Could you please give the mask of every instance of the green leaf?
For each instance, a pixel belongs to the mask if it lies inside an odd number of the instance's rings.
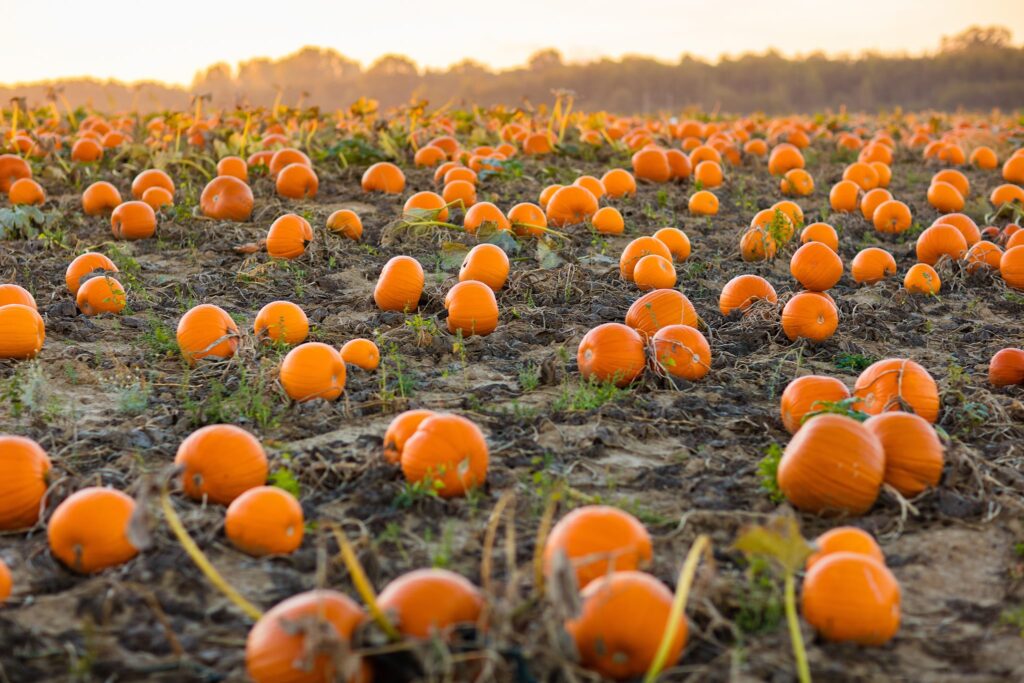
[[[442,269],[447,270],[456,269],[460,267],[469,249],[465,244],[449,241],[441,244],[440,262]]]
[[[791,574],[803,568],[807,558],[815,549],[801,534],[798,521],[791,511],[774,517],[765,525],[748,526],[742,529],[733,547],[748,556],[759,556],[771,558],[787,573]]]
[[[300,484],[291,470],[285,467],[279,467],[271,473],[269,478],[271,485],[291,493],[295,498],[299,498],[300,494]]]
[[[547,240],[539,240],[537,246],[536,258],[541,269],[554,269],[560,267],[565,260],[555,251]]]

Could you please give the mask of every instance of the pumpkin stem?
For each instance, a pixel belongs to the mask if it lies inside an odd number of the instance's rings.
[[[164,516],[182,547],[211,583],[248,616],[254,620],[258,620],[263,614],[261,610],[247,600],[222,577],[189,535],[173,507],[171,503],[166,481],[161,490],[161,503]]]
[[[663,634],[654,659],[644,678],[644,683],[655,683],[665,665],[671,647],[678,634],[684,615],[685,606],[702,553],[707,555],[710,550],[710,538],[703,534],[696,538],[679,573],[674,599],[669,614],[667,626]]]
[[[786,616],[800,683],[811,683],[811,676],[807,659],[806,650],[799,624],[796,607],[795,584],[795,574],[791,571],[786,571],[785,578],[784,599]]]
[[[339,546],[342,559],[348,570],[354,586],[366,605],[370,614],[391,640],[396,641],[401,640],[401,635],[378,604],[375,592],[365,572],[343,530],[336,524],[332,522],[329,526],[333,533]]]

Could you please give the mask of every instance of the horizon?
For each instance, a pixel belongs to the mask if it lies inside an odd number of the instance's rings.
[[[47,15],[54,46],[41,53],[33,43],[34,33],[21,31],[4,40],[0,53],[9,76],[0,86],[13,87],[72,80],[112,81],[125,84],[148,83],[187,90],[208,67],[226,63],[234,74],[241,62],[263,58],[276,62],[305,48],[330,49],[366,68],[385,55],[402,55],[416,64],[418,71],[444,71],[469,60],[498,73],[524,67],[535,52],[556,49],[568,65],[635,57],[677,64],[685,55],[713,64],[745,56],[774,52],[790,60],[822,53],[831,59],[856,59],[868,55],[925,56],[937,52],[943,39],[976,25],[1001,25],[1010,31],[1016,41],[1024,32],[1024,2],[1013,6],[998,0],[958,1],[934,22],[925,0],[864,0],[859,9],[859,17],[885,16],[878,26],[864,26],[870,19],[850,23],[844,13],[808,0],[789,0],[769,6],[743,3],[742,16],[730,16],[728,30],[706,30],[706,24],[720,21],[725,12],[702,0],[684,3],[661,0],[638,0],[617,22],[603,22],[595,31],[581,26],[579,2],[544,8],[542,0],[522,0],[523,11],[511,17],[494,17],[488,10],[452,17],[440,11],[404,24],[387,24],[385,13],[394,9],[362,6],[344,9],[349,24],[386,25],[387,42],[382,45],[375,32],[336,31],[338,6],[304,0],[288,6],[293,13],[323,10],[326,20],[302,26],[274,23],[275,36],[261,36],[265,49],[252,47],[253,35],[266,26],[266,14],[259,5],[243,17],[234,15],[227,8],[186,0],[176,16],[187,20],[200,13],[207,18],[163,35],[156,50],[151,36],[137,31],[138,11],[133,3],[117,0],[101,16],[105,30],[116,34],[120,51],[89,50],[90,33],[80,29],[98,21],[95,7],[58,7],[54,0],[44,0],[31,8],[33,16]],[[31,24],[27,5],[17,5],[10,11],[15,27]],[[604,1],[587,3],[585,10],[591,15],[620,5]],[[455,25],[462,40],[423,40],[424,35],[450,34]],[[801,21],[778,22],[779,17],[792,17],[798,12]],[[535,22],[540,9],[547,22]],[[668,21],[651,21],[651,16],[666,17]],[[226,24],[234,27],[227,34],[220,29]]]

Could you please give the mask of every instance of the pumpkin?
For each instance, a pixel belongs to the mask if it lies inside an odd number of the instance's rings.
[[[747,262],[753,262],[770,260],[775,257],[778,247],[776,240],[768,231],[760,227],[748,229],[741,237],[740,248],[742,259]]]
[[[819,242],[809,242],[800,247],[792,256],[790,264],[790,271],[794,278],[806,289],[812,291],[826,291],[839,282],[843,272],[843,264],[841,258],[826,244]]]
[[[993,386],[1000,387],[1018,384],[1024,384],[1024,350],[1012,348],[1005,348],[995,353],[989,363],[988,376],[989,381]]]
[[[859,252],[851,262],[851,275],[857,283],[868,284],[874,284],[886,278],[896,274],[897,266],[892,254],[880,248],[870,247]]]
[[[338,642],[347,646],[356,629],[366,620],[366,614],[355,602],[342,593],[330,590],[315,590],[296,595],[281,602],[265,613],[250,630],[246,643],[246,670],[249,678],[256,683],[318,683],[341,680],[341,672],[347,670],[347,663],[339,661],[334,651],[324,647],[326,643]],[[369,666],[362,661],[355,672],[347,679],[347,683],[368,683],[371,679]]]
[[[240,427],[224,424],[206,425],[194,431],[179,444],[174,462],[176,467],[182,468],[181,476],[184,493],[191,498],[198,501],[206,499],[216,504],[228,505],[245,491],[266,484],[268,464],[265,452],[258,439]]]
[[[867,192],[862,199],[860,207],[863,217],[868,221],[872,221],[874,213],[878,206],[885,202],[893,199],[892,195],[888,190],[881,188],[876,188]]]
[[[594,230],[601,234],[616,235],[623,234],[625,227],[625,222],[620,212],[615,207],[605,206],[596,211],[590,219],[590,223]]]
[[[904,280],[904,286],[907,291],[913,294],[922,294],[933,295],[938,294],[941,288],[941,278],[932,266],[924,263],[918,263],[911,267],[906,274]]]
[[[29,178],[21,178],[12,184],[8,193],[8,199],[12,205],[41,205],[45,203],[46,199],[46,195],[44,190],[40,184],[33,179]]]
[[[823,404],[839,402],[851,397],[849,389],[839,379],[818,375],[805,375],[792,380],[782,393],[780,405],[781,418],[786,429],[790,434],[795,434],[801,427],[807,415],[824,408]]]
[[[633,274],[633,281],[641,291],[649,291],[653,289],[665,289],[672,288],[677,280],[676,272],[670,260],[658,255],[652,254],[643,257],[637,261]]]
[[[295,401],[303,402],[315,399],[336,400],[344,391],[346,380],[346,370],[345,363],[338,350],[326,344],[318,342],[306,342],[291,349],[282,361],[279,372],[279,380],[287,395]]]
[[[411,571],[393,580],[381,592],[377,600],[379,608],[394,618],[396,627],[404,636],[423,639],[439,634],[445,634],[455,627],[464,624],[473,624],[479,620],[484,608],[484,598],[481,590],[462,576],[445,569],[431,568]]]
[[[974,220],[962,213],[954,213],[941,216],[934,221],[932,226],[943,224],[950,225],[956,228],[963,236],[968,246],[971,246],[978,242],[981,238],[980,230]]]
[[[272,341],[289,345],[299,344],[307,338],[309,330],[308,318],[303,310],[297,305],[288,301],[275,301],[267,304],[260,309],[254,321],[254,333],[258,339]]]
[[[704,335],[693,327],[676,324],[662,327],[656,331],[651,340],[652,354],[652,363],[666,373],[675,377],[693,381],[703,378],[710,371],[711,349]]]
[[[110,214],[116,207],[122,203],[122,198],[117,188],[109,182],[103,181],[97,181],[88,186],[82,195],[82,205],[84,213],[89,216],[106,215]]]
[[[543,209],[535,204],[527,202],[523,202],[512,207],[507,214],[507,218],[516,235],[525,236],[541,236],[546,232],[547,224],[547,219]]]
[[[697,327],[699,320],[696,310],[687,297],[680,291],[673,289],[656,289],[645,294],[639,298],[630,306],[625,317],[625,324],[634,329],[645,339],[664,327],[670,325],[687,325],[691,327]]]
[[[45,451],[33,440],[25,437],[12,435],[0,435],[0,470],[5,474],[0,479],[0,531],[10,531],[26,529],[36,524],[48,486],[51,463]]]
[[[837,552],[849,552],[863,555],[884,564],[885,560],[883,553],[872,535],[860,528],[849,526],[840,526],[832,529],[822,534],[814,541],[815,551],[806,559],[805,570],[809,570],[822,559]]]
[[[73,296],[77,294],[83,278],[98,272],[118,272],[117,266],[105,255],[95,252],[87,252],[76,257],[69,265],[65,274],[65,283]]]
[[[340,355],[345,363],[354,365],[366,371],[371,371],[376,370],[380,362],[380,352],[378,347],[373,341],[363,338],[356,338],[345,343],[340,349]]]
[[[0,606],[11,596],[13,588],[13,578],[10,570],[4,561],[0,558]]]
[[[941,257],[946,257],[955,261],[963,258],[966,253],[968,246],[963,234],[954,226],[940,223],[928,228],[921,233],[916,242],[916,253],[918,261],[930,265],[935,265]]]
[[[612,573],[588,584],[581,593],[582,607],[578,616],[567,621],[565,627],[575,644],[582,666],[595,671],[604,677],[621,680],[642,676],[649,668],[657,653],[662,636],[669,624],[673,595],[662,583],[652,576],[638,571],[622,571]],[[675,637],[670,644],[664,664],[670,668],[679,658],[687,640],[688,630],[685,618],[681,618]]]
[[[319,186],[319,179],[312,167],[306,164],[298,163],[291,163],[280,170],[275,179],[275,188],[278,195],[285,198],[298,200],[314,198],[317,194]]]
[[[497,302],[492,289],[486,284],[473,280],[467,280],[456,284],[450,289],[445,298],[445,307],[448,311],[447,326],[450,333],[461,332],[463,337],[478,335],[485,336],[496,330],[499,315]]]
[[[452,414],[439,413],[426,418],[417,427],[414,433],[405,442],[401,452],[400,464],[407,481],[414,484],[423,483],[442,497],[449,498],[463,495],[469,490],[483,485],[486,480],[489,457],[487,443],[479,427],[466,418]]]
[[[112,233],[116,239],[136,240],[152,237],[156,229],[156,216],[152,207],[144,202],[140,201],[127,201],[118,206],[111,215],[111,221]]]
[[[837,306],[819,292],[810,291],[799,293],[792,297],[783,308],[781,318],[782,329],[790,340],[807,339],[812,342],[820,343],[831,338],[837,329],[839,320]]]
[[[965,205],[965,198],[956,187],[949,183],[944,181],[933,181],[928,188],[927,195],[928,202],[941,213],[950,213],[962,211]]]
[[[20,286],[15,284],[0,284],[0,307],[12,304],[17,304],[29,307],[34,310],[38,309],[35,299],[27,290]]]
[[[724,286],[720,294],[719,307],[723,316],[727,316],[734,311],[745,312],[758,301],[763,300],[775,305],[778,299],[774,288],[762,277],[750,274],[746,274],[735,277]]]
[[[624,280],[632,282],[636,265],[644,257],[652,254],[660,256],[671,262],[672,256],[668,246],[662,241],[650,236],[644,236],[632,240],[624,249],[620,257],[619,267],[621,276]]]
[[[624,169],[616,168],[605,172],[601,179],[602,184],[608,197],[613,198],[620,198],[629,195],[635,195],[636,191],[636,181],[632,174]]]
[[[801,611],[805,620],[827,640],[839,642],[852,642],[862,645],[883,645],[894,636],[900,625],[900,588],[893,574],[879,561],[860,553],[836,552],[826,556],[812,566],[804,578],[801,597]]]
[[[225,533],[233,545],[241,551],[255,557],[270,555],[287,555],[298,549],[302,542],[304,531],[304,516],[301,506],[291,493],[279,488],[270,486],[257,486],[247,490],[232,501],[227,509],[225,517]]]
[[[272,224],[268,232],[266,240],[266,246],[268,253],[272,258],[285,259],[295,259],[302,255],[314,236],[311,226],[305,218],[293,213],[289,213],[278,217]]]
[[[347,209],[340,209],[333,212],[327,219],[326,226],[329,230],[355,241],[359,240],[363,233],[363,227],[361,219],[354,211]]]
[[[494,230],[507,231],[511,229],[508,219],[492,202],[475,202],[466,212],[463,218],[463,226],[467,233],[476,234],[482,227],[486,226]]]
[[[580,224],[590,220],[599,209],[598,197],[585,188],[578,185],[568,185],[557,190],[551,197],[546,206],[546,216],[549,225],[557,227]]]
[[[568,513],[552,527],[544,546],[543,563],[544,573],[551,577],[557,554],[563,553],[572,566],[578,587],[582,589],[593,581],[614,572],[641,569],[652,561],[653,555],[651,538],[643,524],[632,515],[615,507],[603,505],[587,505],[575,509]]]
[[[800,240],[803,245],[812,242],[819,242],[824,244],[838,254],[839,250],[839,243],[837,231],[830,225],[822,222],[818,222],[809,225],[804,228],[800,235]]]
[[[652,237],[664,243],[668,248],[674,261],[681,263],[687,260],[691,253],[691,244],[689,238],[682,230],[672,227],[665,227],[656,231]]]
[[[389,194],[400,194],[405,190],[406,180],[404,174],[397,166],[389,162],[378,162],[367,168],[361,179],[361,187],[364,192],[379,192]]]
[[[789,442],[779,463],[777,477],[779,487],[791,504],[801,510],[816,514],[846,514],[861,515],[868,511],[877,499],[883,480],[885,465],[885,456],[881,443],[870,431],[854,419],[839,414],[823,414],[805,423]]]
[[[447,221],[449,216],[448,206],[442,196],[432,191],[422,191],[409,196],[403,207],[403,215],[409,220]]]
[[[9,192],[11,185],[19,179],[32,177],[32,171],[27,161],[19,156],[12,154],[0,154],[0,192],[6,194]]]
[[[272,176],[278,176],[286,167],[292,164],[297,164],[308,167],[312,167],[312,162],[308,156],[300,150],[290,147],[284,147],[273,152],[268,163],[268,169]]]
[[[408,312],[414,310],[418,307],[425,280],[424,272],[419,262],[414,258],[407,256],[395,256],[387,262],[381,272],[374,290],[374,301],[381,310]]]
[[[135,511],[135,500],[122,492],[107,488],[92,487],[80,490],[68,497],[57,506],[48,522],[47,533],[51,553],[67,567],[80,574],[91,574],[126,563],[138,554],[138,549],[129,542],[127,534],[130,521]]]
[[[250,219],[254,205],[254,198],[250,186],[245,182],[235,177],[222,175],[211,180],[204,188],[200,198],[200,207],[204,216],[215,219],[238,222],[244,222]]]
[[[9,359],[27,359],[35,357],[41,350],[45,340],[45,325],[43,320],[36,309],[22,304],[7,304],[0,307],[0,358]]]
[[[858,378],[855,384],[853,395],[859,399],[854,407],[873,416],[886,411],[901,410],[915,413],[934,424],[938,417],[940,404],[937,385],[927,370],[913,360],[896,358],[879,360],[864,370]]]
[[[832,187],[829,194],[829,200],[832,211],[839,213],[850,213],[855,211],[857,207],[857,197],[861,190],[860,186],[852,181],[848,180],[841,180]]]
[[[906,497],[915,497],[927,488],[938,486],[941,477],[944,461],[944,449],[932,425],[919,415],[901,412],[884,412],[871,417],[863,424],[881,441],[886,460],[884,480]]]
[[[967,269],[968,273],[973,273],[985,270],[994,271],[998,271],[1003,251],[999,246],[989,241],[983,240],[979,240],[969,248],[966,255]]]
[[[183,357],[192,365],[202,359],[224,360],[233,356],[237,349],[239,341],[239,331],[236,323],[223,309],[211,304],[200,304],[187,311],[178,322],[176,338]]]
[[[508,278],[510,267],[508,256],[502,248],[493,244],[485,243],[474,246],[467,254],[462,263],[459,274],[460,282],[476,280],[483,283],[496,292],[502,289]]]
[[[131,186],[131,193],[133,198],[137,200],[141,198],[146,190],[152,187],[161,187],[165,189],[173,195],[175,188],[173,181],[164,171],[157,169],[150,169],[140,172],[134,179]]]
[[[910,227],[913,221],[913,217],[909,207],[905,203],[894,199],[883,202],[876,207],[872,215],[872,223],[877,232],[892,234],[902,233]]]
[[[248,171],[248,167],[245,160],[237,156],[227,156],[220,159],[217,164],[216,168],[218,176],[231,176],[247,183],[249,179]]]
[[[474,184],[466,180],[452,180],[444,185],[442,192],[442,197],[449,206],[459,206],[464,210],[475,205],[477,200],[476,188]]]
[[[98,315],[102,313],[119,313],[125,308],[126,300],[124,289],[117,279],[108,275],[96,276],[82,283],[76,296],[76,303],[79,309],[84,315],[91,316]]]
[[[623,387],[631,383],[642,373],[645,363],[644,343],[639,333],[630,327],[617,323],[605,323],[590,330],[582,339],[578,348],[577,359],[579,370],[585,380],[595,380],[601,382],[613,382],[616,386]]]
[[[667,182],[671,177],[672,173],[668,158],[664,150],[654,147],[646,147],[634,153],[631,159],[633,174],[637,179],[659,183]]]
[[[1024,244],[1007,249],[1001,257],[999,269],[1001,275],[1008,286],[1020,290],[1024,290]]]
[[[384,456],[386,461],[393,464],[399,464],[406,441],[411,437],[422,422],[429,417],[436,415],[434,411],[423,409],[407,410],[392,419],[384,435]]]

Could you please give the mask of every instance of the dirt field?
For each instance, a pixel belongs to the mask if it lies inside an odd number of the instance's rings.
[[[104,484],[138,495],[167,470],[182,439],[204,423],[234,422],[258,434],[271,456],[275,481],[297,485],[307,521],[339,521],[354,540],[376,588],[413,567],[445,566],[480,582],[483,538],[489,515],[502,493],[515,492],[515,558],[507,557],[504,527],[494,551],[496,627],[487,635],[498,681],[591,681],[564,653],[548,606],[533,597],[531,565],[540,515],[554,489],[567,484],[570,494],[560,508],[598,500],[621,506],[645,522],[654,539],[654,574],[671,586],[688,547],[701,532],[713,538],[715,564],[702,570],[689,603],[690,641],[667,681],[789,681],[795,670],[781,610],[781,585],[762,568],[751,570],[731,546],[740,526],[762,520],[777,508],[762,485],[757,465],[772,444],[787,444],[777,402],[788,380],[813,371],[852,383],[866,363],[885,357],[912,357],[938,380],[943,404],[939,425],[950,435],[942,484],[904,508],[885,493],[868,515],[850,522],[875,533],[903,590],[903,627],[890,645],[872,649],[825,643],[805,624],[811,670],[821,681],[1024,681],[1021,630],[1003,617],[1023,604],[1024,392],[990,389],[984,375],[993,352],[1024,340],[1024,299],[991,274],[970,276],[946,263],[940,297],[909,297],[898,281],[913,260],[914,237],[938,215],[924,200],[930,174],[917,152],[900,149],[893,167],[892,194],[911,205],[917,226],[896,239],[882,240],[859,214],[829,215],[827,193],[844,166],[832,143],[819,142],[807,154],[817,192],[801,202],[808,223],[825,219],[839,231],[844,264],[864,247],[882,241],[899,262],[900,278],[861,289],[846,275],[832,293],[840,309],[840,330],[820,346],[788,342],[775,312],[725,320],[718,311],[718,292],[731,277],[749,272],[767,277],[784,301],[795,289],[787,253],[770,264],[740,261],[737,239],[755,211],[782,198],[762,163],[727,168],[719,215],[709,219],[687,215],[688,184],[641,185],[637,198],[619,202],[628,227],[624,236],[603,238],[578,225],[556,255],[540,260],[535,241],[510,239],[513,275],[499,297],[499,330],[456,347],[446,329],[442,301],[471,238],[444,229],[418,235],[392,227],[409,192],[434,188],[431,171],[405,167],[409,183],[403,197],[366,196],[358,187],[362,168],[317,161],[321,192],[314,203],[277,200],[271,179],[254,180],[255,220],[241,225],[192,217],[204,179],[183,165],[170,171],[179,185],[176,208],[161,214],[156,239],[113,243],[107,219],[83,217],[75,182],[43,177],[63,244],[36,239],[0,241],[0,279],[32,290],[47,323],[47,341],[38,360],[0,364],[0,431],[33,437],[48,451],[58,472],[50,506],[81,486]],[[0,537],[0,553],[19,581],[14,600],[0,609],[0,681],[100,680],[243,681],[245,639],[251,622],[206,581],[163,522],[151,497],[153,547],[123,567],[83,579],[60,566],[48,552],[45,529]],[[593,325],[622,319],[638,291],[618,276],[618,255],[628,240],[667,225],[683,228],[693,243],[693,256],[679,267],[679,284],[703,318],[713,355],[711,374],[698,384],[648,378],[626,390],[600,392],[580,382],[575,360],[578,341]],[[257,348],[249,333],[235,359],[186,368],[173,337],[179,316],[196,303],[215,303],[230,312],[248,334],[257,310],[277,298],[299,303],[313,324],[310,339],[338,346],[357,335],[378,340],[384,361],[375,374],[351,368],[343,399],[292,405],[275,382],[281,351]],[[492,455],[487,486],[476,496],[446,501],[414,491],[381,456],[383,431],[395,413],[412,406],[448,410],[470,417],[486,432]],[[262,609],[317,584],[320,564],[327,585],[355,595],[327,530],[311,530],[301,550],[291,556],[257,561],[235,551],[223,535],[223,509],[173,499],[189,531],[230,583]],[[123,316],[82,317],[64,286],[63,272],[73,256],[88,249],[106,252],[119,265],[130,308]],[[535,199],[544,185],[628,164],[628,156],[605,153],[586,161],[567,156],[521,161],[521,176],[481,180],[479,195],[503,208]],[[401,252],[420,259],[428,276],[418,316],[379,312],[370,294],[386,259]],[[317,235],[303,258],[287,263],[236,253],[232,247],[263,238],[271,221],[288,210],[307,215]],[[361,244],[343,239],[322,227],[331,211],[347,206],[361,214],[366,230]],[[412,653],[375,654],[380,681],[415,680]],[[125,190],[140,167],[128,159],[98,174]],[[468,680],[465,667],[445,674],[444,658],[432,652],[427,680]],[[1000,183],[997,172],[966,171],[978,199]],[[809,539],[838,523],[803,515],[800,522]],[[967,211],[983,226],[984,200],[969,202]]]

